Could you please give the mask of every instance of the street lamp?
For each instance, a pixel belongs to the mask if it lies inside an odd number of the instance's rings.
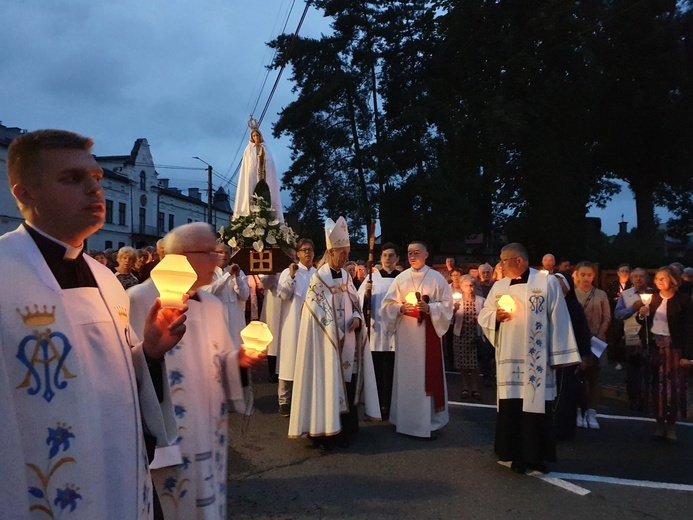
[[[200,161],[207,165],[208,179],[208,192],[207,215],[207,221],[211,226],[212,222],[212,174],[213,168],[210,164],[198,157],[194,155],[192,158]]]

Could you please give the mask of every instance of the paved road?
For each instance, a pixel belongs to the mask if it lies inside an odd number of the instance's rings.
[[[277,415],[276,385],[263,382],[256,384],[255,414],[251,417],[244,437],[242,417],[234,416],[231,422],[230,445],[229,518],[275,519],[440,519],[544,518],[675,519],[690,518],[693,489],[693,426],[680,426],[678,446],[648,441],[654,427],[652,422],[623,418],[629,414],[622,402],[602,399],[599,412],[616,418],[601,417],[601,430],[580,430],[575,441],[558,444],[558,462],[552,465],[548,479],[517,475],[497,463],[493,452],[494,408],[450,403],[450,422],[437,440],[429,441],[398,435],[390,423],[363,423],[358,439],[351,447],[326,454],[311,448],[308,441],[287,439],[288,420]],[[457,374],[448,374],[450,397],[459,395]],[[484,393],[484,404],[491,405],[495,397],[489,388]]]

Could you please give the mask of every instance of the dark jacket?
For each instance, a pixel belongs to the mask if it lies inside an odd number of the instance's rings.
[[[689,359],[693,358],[693,303],[690,296],[682,293],[676,292],[667,304],[667,320],[670,332],[672,348],[682,349],[682,357]],[[647,326],[641,328],[640,335],[645,345],[646,338],[645,334],[649,334],[652,326],[652,320],[655,313],[662,302],[662,297],[658,294],[654,294],[650,305],[649,314],[645,320],[637,316],[638,321],[642,323],[646,321]],[[650,345],[654,344],[650,337]]]

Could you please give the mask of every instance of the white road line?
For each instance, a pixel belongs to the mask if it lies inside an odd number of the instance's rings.
[[[578,495],[583,496],[587,495],[591,493],[591,491],[585,488],[578,486],[560,478],[556,477],[556,474],[543,474],[536,472],[534,472],[529,474],[543,481],[564,489]]]
[[[549,475],[554,478],[576,481],[581,481],[603,483],[628,486],[661,489],[684,491],[693,491],[693,485],[639,480],[628,479],[580,474],[560,473],[550,473]]]
[[[597,414],[597,417],[601,419],[614,420],[623,420],[641,422],[655,422],[654,418],[634,416],[628,416],[604,414]],[[481,403],[464,402],[448,401],[448,404],[454,406],[459,406],[477,408],[496,409],[496,405],[485,404]],[[677,422],[675,425],[683,427],[693,427],[693,422]]]
[[[546,482],[581,496],[587,495],[591,491],[556,477],[555,474],[543,474],[537,471],[533,471],[527,474],[529,475],[538,478]],[[512,463],[505,461],[497,461],[498,464],[509,468]]]

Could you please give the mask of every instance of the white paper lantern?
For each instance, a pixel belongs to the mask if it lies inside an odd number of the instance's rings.
[[[270,342],[273,340],[273,335],[266,324],[257,320],[253,320],[241,331],[241,335],[244,347],[250,350],[265,351]]]
[[[179,308],[183,306],[183,296],[193,285],[197,279],[197,275],[185,255],[175,254],[166,254],[162,260],[153,268],[150,275],[154,284],[159,292],[161,302],[163,307],[175,308]]]

